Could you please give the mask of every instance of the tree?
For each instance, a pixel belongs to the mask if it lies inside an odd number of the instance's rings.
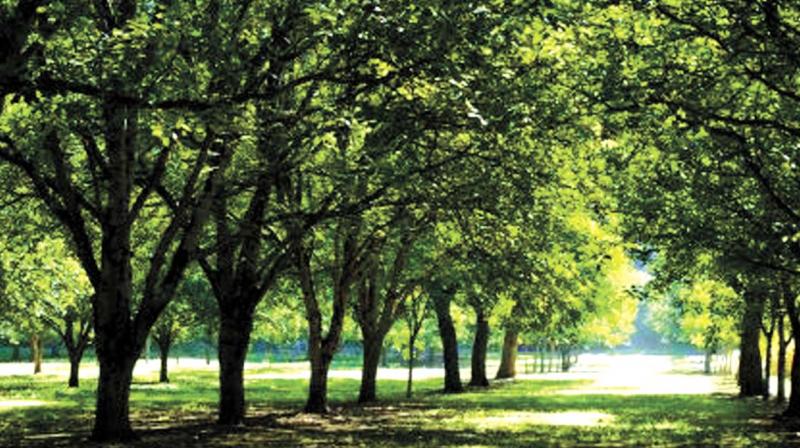
[[[193,99],[213,96],[215,85],[201,85],[187,68],[201,66],[200,62],[217,60],[187,27],[166,26],[180,20],[200,25],[208,19],[187,3],[145,4],[126,0],[115,3],[112,9],[105,1],[92,4],[69,2],[52,5],[32,0],[2,7],[2,28],[14,31],[3,35],[3,106],[0,117],[0,158],[26,176],[29,191],[39,199],[63,228],[95,292],[92,302],[96,350],[100,367],[93,439],[102,441],[128,439],[133,436],[129,419],[129,394],[133,368],[152,325],[169,301],[194,253],[214,189],[216,176],[230,156],[211,127],[193,120],[211,107]],[[154,202],[156,190],[159,196],[174,198],[175,209],[160,230],[155,252],[151,253],[140,300],[133,299],[131,235],[142,221],[142,211]],[[30,39],[40,42],[34,49],[26,46]],[[62,64],[65,60],[74,62],[68,69]],[[163,78],[159,74],[169,72],[176,75]],[[94,45],[102,35],[103,46]]]
[[[10,315],[16,315],[30,333],[35,364],[34,374],[41,370],[42,344],[45,330],[49,330],[56,334],[67,349],[70,365],[69,387],[79,387],[79,365],[85,350],[89,344],[92,330],[89,298],[94,292],[78,262],[70,253],[63,240],[54,238],[44,238],[29,248],[19,247],[4,252],[2,270],[7,274],[4,279],[8,282],[2,295],[5,309]]]

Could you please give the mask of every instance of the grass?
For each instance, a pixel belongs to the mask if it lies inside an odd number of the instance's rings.
[[[213,424],[217,399],[216,372],[209,370],[175,370],[170,385],[153,384],[151,376],[135,378],[131,399],[132,420],[142,440],[132,446],[256,446],[260,447],[297,446],[417,446],[421,447],[482,446],[522,447],[561,446],[785,446],[799,444],[793,423],[777,421],[771,417],[777,409],[758,400],[741,400],[725,394],[701,395],[643,395],[594,392],[586,395],[565,392],[592,388],[592,379],[529,379],[494,384],[489,390],[471,390],[459,395],[440,395],[440,379],[416,381],[414,399],[404,400],[404,381],[379,381],[380,403],[362,408],[352,403],[358,391],[358,380],[333,378],[330,383],[330,398],[335,412],[322,417],[299,413],[305,397],[307,383],[303,380],[262,378],[264,373],[286,371],[280,365],[247,371],[254,379],[247,382],[249,409],[247,427],[224,431]],[[66,389],[63,375],[36,376],[0,376],[0,446],[83,446],[90,429],[94,404],[93,380],[86,380],[79,390]]]

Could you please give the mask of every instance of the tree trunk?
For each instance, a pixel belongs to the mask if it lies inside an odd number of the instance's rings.
[[[568,372],[572,366],[571,359],[571,351],[569,347],[566,346],[561,348],[561,355],[562,367],[561,365],[562,372]]]
[[[476,310],[476,330],[472,349],[471,370],[471,377],[469,385],[476,387],[489,387],[489,382],[486,373],[486,359],[488,347],[489,335],[489,324],[482,309]]]
[[[82,354],[77,355],[70,352],[69,358],[70,364],[70,374],[68,382],[68,387],[73,388],[79,387],[79,368]]]
[[[372,334],[369,340],[365,338],[363,346],[363,355],[362,374],[358,402],[363,403],[372,402],[376,400],[376,380],[378,368],[382,354],[383,336],[378,334]]]
[[[712,358],[713,354],[712,350],[707,348],[705,351],[704,362],[704,374],[709,375],[712,373]]]
[[[135,439],[129,420],[129,406],[130,388],[132,380],[132,374],[136,358],[128,359],[121,357],[114,358],[102,357],[100,363],[100,375],[98,381],[95,423],[91,438],[96,441],[123,441]]]
[[[170,341],[158,341],[159,350],[160,358],[160,362],[159,383],[169,383],[168,370],[168,357],[170,349]]]
[[[770,385],[771,367],[772,356],[771,356],[774,322],[770,330],[765,334],[766,340],[765,365],[764,370],[764,383],[763,398],[768,401],[770,394]]]
[[[332,357],[324,353],[320,345],[310,351],[309,355],[311,366],[311,374],[307,401],[304,409],[306,413],[324,414],[329,412],[327,401],[327,387],[328,373]]]
[[[416,336],[412,330],[409,334],[409,340],[408,373],[406,393],[406,398],[412,398],[413,378],[413,374],[415,353],[415,349],[414,347]]]
[[[501,357],[501,363],[496,376],[497,379],[514,378],[516,373],[515,369],[518,349],[518,335],[516,331],[509,329],[507,329],[505,333]]]
[[[34,365],[34,374],[39,374],[42,370],[42,362],[43,342],[41,338],[38,334],[33,334],[30,339],[31,347],[31,359]]]
[[[800,350],[795,349],[793,354],[790,375],[790,383],[791,391],[787,408],[784,412],[784,415],[788,417],[800,417]],[[800,334],[800,328],[793,330],[795,334],[795,340],[797,340],[797,335]]]
[[[788,417],[800,417],[800,350],[798,350],[798,341],[800,341],[800,315],[798,315],[797,309],[795,301],[796,297],[792,292],[787,285],[784,285],[784,298],[788,316],[795,345],[795,349],[793,354],[790,375],[790,393],[789,402],[787,408],[783,414]]]
[[[12,351],[11,360],[12,362],[16,362],[20,361],[21,357],[21,352],[19,344],[16,344],[12,346]]]
[[[458,345],[456,331],[450,313],[450,303],[453,295],[448,292],[436,291],[436,293],[431,295],[434,302],[434,309],[437,316],[439,331],[444,353],[444,361],[445,377],[444,392],[449,393],[457,393],[463,391],[463,387],[460,377],[458,353]]]
[[[740,389],[740,396],[744,397],[764,395],[764,383],[762,377],[762,367],[759,343],[760,339],[760,331],[764,302],[761,298],[750,294],[745,294],[746,306],[742,321],[740,337],[740,358],[738,378],[738,382]]]
[[[778,340],[777,379],[778,381],[776,398],[779,403],[785,402],[786,398],[785,386],[786,374],[786,352],[787,344],[784,326],[784,317],[782,314],[778,320]]]
[[[245,407],[244,368],[253,324],[253,314],[249,309],[245,310],[238,307],[221,307],[220,326],[218,345],[220,392],[220,397],[218,413],[218,423],[222,425],[244,425]]]
[[[538,360],[539,368],[539,373],[544,373],[545,371],[545,350],[544,345],[540,345],[537,347],[537,351],[539,356]]]

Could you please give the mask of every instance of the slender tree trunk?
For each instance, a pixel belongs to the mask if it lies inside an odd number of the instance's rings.
[[[544,373],[545,371],[545,350],[544,345],[538,345],[537,348],[538,357],[539,373]]]
[[[778,381],[776,398],[779,403],[785,402],[786,398],[785,386],[786,376],[786,354],[787,344],[784,325],[785,316],[781,315],[778,320],[778,342],[777,377]]]
[[[168,358],[171,344],[170,341],[158,341],[159,350],[160,358],[160,362],[159,383],[169,383],[168,370]]]
[[[452,299],[452,294],[448,292],[438,291],[431,295],[434,302],[434,308],[437,318],[440,336],[444,353],[444,367],[445,371],[444,388],[444,393],[457,393],[463,391],[463,387],[460,377],[458,353],[458,345],[455,327],[450,314],[450,303]]]
[[[384,337],[377,332],[374,332],[369,339],[364,338],[363,352],[362,374],[358,402],[363,403],[372,402],[376,400],[376,380],[378,368],[382,355],[382,349]]]
[[[78,354],[71,353],[69,354],[70,368],[70,374],[68,382],[68,387],[73,388],[79,387],[79,370],[80,362],[82,357],[82,353]]]
[[[568,372],[572,366],[571,361],[571,350],[567,345],[561,348],[562,372]]]
[[[489,387],[489,382],[486,373],[486,359],[488,347],[489,335],[490,330],[488,321],[482,308],[476,311],[476,330],[472,349],[471,370],[471,375],[470,386],[479,387]]]
[[[221,307],[220,326],[218,345],[220,392],[220,397],[218,413],[218,423],[222,425],[233,426],[244,424],[245,408],[244,369],[253,323],[253,315],[251,311],[240,306],[232,306],[230,307]],[[235,301],[231,303],[242,303]]]
[[[762,376],[762,367],[759,343],[760,339],[760,329],[764,303],[762,299],[751,294],[745,294],[746,305],[741,326],[739,376],[738,381],[740,389],[740,396],[745,397],[763,395],[764,384]]]
[[[14,344],[12,347],[12,351],[11,360],[12,362],[16,362],[20,361],[21,357],[21,353],[20,346],[19,344]]]
[[[704,358],[704,374],[709,375],[712,373],[712,362],[713,352],[710,348],[706,348]]]
[[[501,356],[501,362],[496,377],[497,379],[514,378],[516,374],[516,364],[518,348],[518,333],[515,331],[510,329],[506,329]]]
[[[41,337],[37,334],[33,334],[30,339],[31,349],[31,355],[32,361],[34,365],[34,374],[39,374],[42,370],[42,359],[43,343]]]
[[[763,398],[768,401],[770,394],[770,383],[771,369],[772,353],[771,355],[772,347],[773,332],[774,326],[774,321],[773,325],[770,330],[765,334],[766,340],[765,365],[764,370],[764,383]]]
[[[415,351],[414,347],[416,336],[412,330],[409,334],[409,339],[408,368],[408,374],[406,392],[406,398],[412,398],[413,379],[413,375]]]

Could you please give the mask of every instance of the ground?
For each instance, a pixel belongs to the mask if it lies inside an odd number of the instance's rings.
[[[291,446],[482,447],[599,446],[800,446],[796,424],[773,418],[779,409],[758,399],[737,399],[731,377],[701,375],[698,358],[673,358],[662,356],[584,355],[573,372],[566,374],[523,374],[515,381],[495,382],[489,390],[472,390],[460,395],[444,395],[438,392],[441,383],[439,369],[419,370],[413,400],[404,399],[404,369],[383,369],[379,383],[379,403],[361,408],[353,402],[358,390],[358,370],[334,370],[330,385],[333,413],[320,417],[299,413],[305,394],[307,372],[303,364],[247,365],[248,422],[245,427],[224,431],[213,424],[216,399],[216,369],[198,360],[182,360],[173,367],[172,384],[157,384],[157,362],[139,362],[132,394],[132,421],[140,437],[137,447],[226,446],[278,447]],[[0,446],[28,446],[57,447],[86,446],[94,404],[95,365],[82,368],[83,384],[79,390],[67,390],[65,363],[45,363],[45,375],[28,375],[29,365],[0,364]]]

